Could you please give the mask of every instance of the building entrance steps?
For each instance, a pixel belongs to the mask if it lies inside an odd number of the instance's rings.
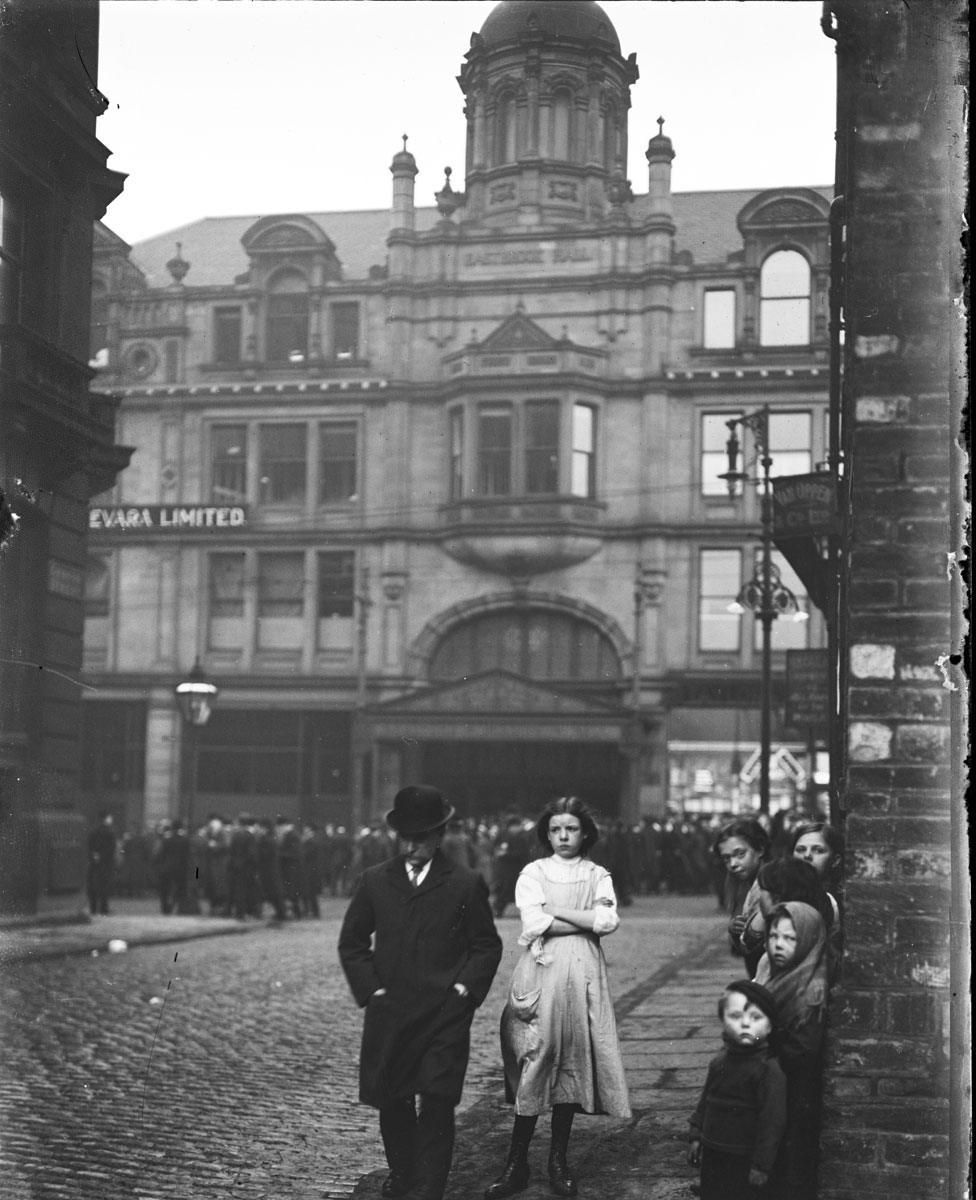
[[[580,1197],[600,1200],[693,1200],[697,1172],[686,1163],[688,1119],[698,1099],[708,1063],[721,1046],[716,1002],[726,984],[742,976],[741,963],[729,955],[722,917],[708,921],[693,947],[620,995],[614,1005],[633,1112],[630,1120],[580,1115],[574,1124],[569,1159],[578,1180]],[[497,1095],[484,1098],[459,1115],[454,1164],[445,1200],[479,1200],[488,1184],[501,1172],[509,1146],[513,1109],[502,1099],[500,1082]],[[534,1200],[551,1195],[546,1172],[550,1119],[542,1117],[530,1150],[531,1180],[522,1196]],[[354,1194],[357,1200],[379,1198],[384,1170],[362,1178]]]

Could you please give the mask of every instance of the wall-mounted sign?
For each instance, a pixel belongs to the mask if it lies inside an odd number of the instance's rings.
[[[578,263],[593,263],[596,259],[596,250],[590,242],[559,241],[555,242],[542,242],[514,247],[483,246],[466,251],[461,255],[461,265],[466,268],[538,267],[548,269],[571,266]]]
[[[835,483],[831,475],[823,472],[794,476],[786,476],[773,479],[773,513],[774,535],[778,538],[827,535],[833,531],[837,507]]]
[[[92,507],[89,513],[89,530],[94,531],[147,531],[165,533],[203,530],[238,529],[246,527],[248,522],[248,506],[166,505],[120,506]]]
[[[829,694],[828,658],[826,649],[786,650],[786,689],[785,724],[792,729],[826,732],[830,702]]]

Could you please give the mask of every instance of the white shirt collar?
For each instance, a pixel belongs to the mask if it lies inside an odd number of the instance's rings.
[[[432,863],[432,858],[421,868],[414,875],[414,870],[409,864],[405,863],[408,879],[418,886],[424,881],[428,874]]]

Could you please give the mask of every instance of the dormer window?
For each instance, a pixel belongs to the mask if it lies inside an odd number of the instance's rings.
[[[309,305],[307,280],[298,272],[285,272],[275,277],[268,288],[266,335],[266,359],[273,362],[304,362],[308,353]]]
[[[785,249],[773,252],[763,263],[760,278],[760,344],[764,346],[786,346],[807,345],[810,340],[810,305],[811,275],[808,260],[798,251]]]

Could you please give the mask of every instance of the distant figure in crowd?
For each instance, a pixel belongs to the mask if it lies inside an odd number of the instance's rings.
[[[113,884],[115,868],[117,842],[112,815],[106,811],[100,814],[98,823],[89,833],[87,846],[88,858],[87,881],[90,914],[109,915],[109,900]]]
[[[507,819],[497,842],[493,867],[493,911],[496,918],[503,917],[507,907],[515,901],[515,887],[521,871],[530,858],[530,847],[524,832],[522,819],[517,816],[512,816]]]
[[[290,910],[292,918],[299,919],[302,915],[302,883],[301,879],[302,857],[301,836],[292,817],[280,815],[276,818],[275,829],[276,850],[282,897],[282,907],[286,914]]]
[[[380,1129],[390,1173],[382,1188],[383,1197],[406,1197],[410,1200],[442,1200],[453,1157],[456,1106],[460,1099],[468,1061],[470,1032],[474,1011],[484,1000],[500,961],[502,947],[492,919],[487,887],[479,874],[449,862],[439,849],[444,830],[454,811],[437,788],[417,784],[398,791],[386,821],[398,836],[399,850],[395,857],[363,870],[344,918],[339,940],[339,956],[356,1002],[365,1009],[360,1066],[360,1101],[379,1110]]]
[[[824,1041],[828,995],[828,970],[826,930],[820,913],[805,903],[789,902],[775,907],[768,920],[767,948],[754,978],[771,993],[776,1004],[776,1029],[772,1044],[787,1081],[785,1137],[769,1184],[769,1200],[815,1200],[817,1189]]]
[[[700,1200],[749,1200],[759,1194],[753,1189],[765,1187],[774,1168],[786,1125],[786,1078],[769,1045],[776,1018],[776,1004],[771,994],[759,984],[746,980],[729,984],[719,1001],[718,1012],[722,1025],[723,1050],[711,1061],[697,1108],[691,1118],[689,1163],[700,1168]]]
[[[556,799],[539,816],[535,833],[544,855],[523,867],[514,894],[523,927],[518,942],[523,949],[514,973],[500,1028],[507,1099],[516,1106],[509,1154],[501,1175],[485,1191],[486,1200],[499,1200],[525,1190],[529,1179],[528,1151],[539,1114],[552,1110],[548,1174],[551,1190],[558,1196],[576,1196],[578,1187],[566,1160],[575,1112],[630,1117],[630,1108],[601,939],[618,928],[617,902],[610,873],[587,857],[599,834],[594,819],[582,801],[573,796]]]
[[[170,914],[184,907],[186,893],[186,877],[189,866],[189,845],[182,821],[164,821],[160,822],[153,857],[160,908],[162,914]]]
[[[303,826],[300,837],[302,908],[305,916],[316,918],[320,917],[319,898],[323,889],[325,848],[324,843],[315,824],[307,821]]]
[[[478,861],[473,842],[465,830],[461,820],[453,819],[448,824],[441,843],[441,851],[448,860],[457,865],[473,870],[477,870]]]
[[[712,844],[712,852],[723,864],[727,873],[727,910],[730,914],[729,931],[730,950],[734,955],[743,956],[741,934],[752,916],[758,911],[759,899],[755,881],[759,868],[770,858],[770,838],[761,824],[753,818],[739,818],[729,822],[720,829]],[[747,970],[751,976],[756,965],[747,963]]]

